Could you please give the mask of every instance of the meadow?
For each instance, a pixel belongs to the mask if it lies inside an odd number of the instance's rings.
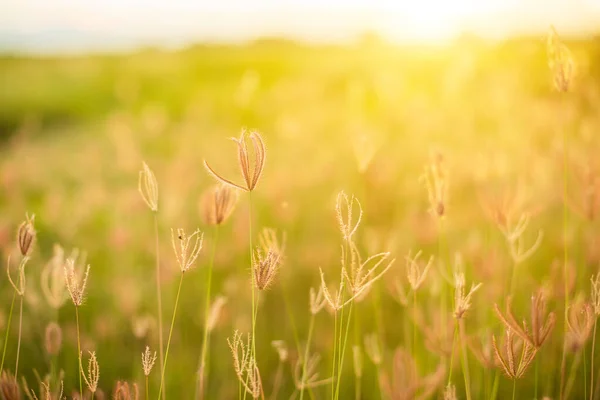
[[[237,45],[199,45],[180,50],[142,49],[130,53],[59,56],[0,55],[0,248],[8,272],[0,282],[1,399],[58,399],[62,387],[65,398],[82,398],[229,399],[600,399],[600,353],[595,344],[600,306],[600,162],[600,39],[558,40],[530,36],[491,44],[466,35],[448,46],[395,46],[368,36],[350,45],[308,45],[273,38]]]

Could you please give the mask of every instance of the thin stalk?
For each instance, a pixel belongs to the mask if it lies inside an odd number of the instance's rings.
[[[19,326],[18,337],[17,352],[16,356],[15,375],[15,379],[17,378],[18,372],[20,353],[21,340],[22,328],[23,306],[23,295],[24,297],[23,293],[20,297]]]
[[[360,347],[360,316],[358,303],[356,307],[355,318],[353,319],[354,343],[355,346]],[[356,376],[355,374],[355,399],[360,400],[361,390],[362,377]]]
[[[306,381],[306,368],[308,360],[309,355],[309,351],[314,325],[315,316],[312,312],[309,325],[308,336],[306,346],[305,353],[303,361],[303,366],[300,395],[300,400],[303,400],[304,390],[304,384]]]
[[[534,400],[537,400],[538,398],[538,379],[539,361],[539,355],[535,360],[535,383],[534,396]]]
[[[280,360],[276,371],[272,389],[271,394],[269,397],[270,400],[275,400],[277,397],[281,387],[281,383],[283,376],[283,362]]]
[[[332,376],[331,391],[331,399],[334,399],[335,381],[335,379],[333,379],[336,375],[336,369],[337,341],[337,310],[335,310],[334,313],[334,337],[333,346],[332,369],[331,378]]]
[[[456,338],[458,329],[458,324],[456,324],[453,335],[453,341],[450,359],[449,374],[448,381],[447,385],[450,385],[452,380],[453,364],[454,355],[456,342]]]
[[[341,355],[339,367],[337,373],[336,395],[336,399],[339,399],[339,391],[341,378],[341,374],[343,369],[343,365],[346,347],[348,336],[349,328],[354,302],[353,300],[350,304],[344,337],[344,341],[340,349]]]
[[[470,376],[468,362],[467,351],[465,341],[465,335],[464,322],[461,318],[457,323],[459,324],[460,336],[461,349],[462,355],[462,365],[463,373],[465,384],[465,388],[467,400],[471,400]]]
[[[149,379],[147,375],[145,377],[145,400],[148,400],[149,394]]]
[[[491,392],[490,400],[496,400],[499,386],[499,372],[497,369],[495,373],[494,381],[492,389],[492,394]]]
[[[596,337],[597,319],[599,318],[596,318],[594,324],[593,335],[592,339],[591,360],[590,381],[590,400],[593,400],[594,392],[594,367],[595,347]]]
[[[512,400],[515,400],[516,388],[516,379],[513,379],[513,385],[512,396]]]
[[[417,349],[416,341],[417,333],[417,322],[416,324],[417,318],[417,291],[413,289],[413,321],[412,344],[412,356],[415,364],[415,368],[418,372],[417,357],[417,353],[416,355]],[[417,372],[416,376],[418,376]]]
[[[76,325],[77,335],[78,357],[78,364],[79,386],[79,392],[81,396],[83,396],[82,383],[81,369],[80,366],[82,365],[81,354],[80,336],[79,319],[78,311],[79,307],[77,306],[75,307],[76,311]]]
[[[208,349],[209,332],[208,331],[208,321],[210,306],[211,289],[212,275],[219,234],[219,225],[215,225],[214,230],[214,239],[207,272],[207,284],[205,304],[205,313],[203,341],[201,353],[198,370],[198,379],[196,387],[196,391],[200,390],[200,397],[204,399],[204,383],[208,373],[208,367],[206,364],[206,360]],[[197,392],[193,399],[198,399]]]
[[[253,256],[252,233],[252,193],[253,192],[249,191],[249,242],[250,256],[251,278],[251,283],[252,301],[251,305],[252,309],[252,356],[255,361],[256,359],[256,351],[255,330],[256,326],[255,311],[255,281],[253,267]]]
[[[0,365],[0,375],[2,374],[5,358],[7,346],[9,335],[12,316],[15,301],[16,297],[16,291],[14,291],[10,309],[5,335],[5,341],[4,339],[2,358]]]
[[[567,134],[564,121],[563,122],[563,136],[563,205],[563,251],[564,255],[563,266],[564,290],[564,333],[568,331],[567,321],[568,321],[569,296],[568,289],[568,275],[567,268],[568,260],[567,229],[568,217],[566,200],[568,187],[567,180],[567,163],[568,159],[567,150]],[[561,378],[560,382],[561,392],[561,400],[563,395],[565,372],[566,345],[563,343],[563,349],[561,367]],[[566,103],[564,99],[562,103]]]
[[[155,274],[157,298],[158,329],[159,343],[159,356],[161,380],[161,387],[164,383],[164,373],[163,369],[164,361],[164,347],[163,332],[162,309],[161,280],[160,263],[159,242],[158,221],[157,212],[153,213],[154,226],[155,246],[156,258]],[[162,400],[165,400],[166,394],[162,394]]]
[[[161,374],[161,381],[158,398],[159,400],[163,394],[164,373],[165,373],[168,357],[171,340],[174,326],[179,299],[183,280],[184,274],[182,272],[181,276],[176,297],[173,314],[168,338],[166,350],[165,354],[164,363]]]
[[[576,377],[576,373],[581,362],[582,354],[583,351],[579,351],[575,357],[570,369],[569,376],[566,386],[564,396],[565,399],[568,399],[574,383]]]
[[[587,367],[585,345],[584,348],[582,351],[583,355],[584,375],[584,399],[587,398]]]

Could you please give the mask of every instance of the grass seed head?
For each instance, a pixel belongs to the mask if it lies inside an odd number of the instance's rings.
[[[144,201],[147,205],[153,212],[157,212],[158,208],[158,186],[157,181],[154,174],[145,162],[143,162],[143,169],[139,173],[139,178],[138,189]]]
[[[373,364],[377,366],[381,364],[382,360],[382,356],[381,349],[378,337],[376,333],[370,333],[365,336],[364,341],[365,352]]]
[[[202,248],[203,242],[203,233],[198,229],[188,236],[183,229],[179,228],[176,233],[172,228],[171,230],[172,246],[174,250],[176,258],[182,273],[189,271],[193,266]]]
[[[305,389],[310,389],[324,385],[332,382],[334,378],[319,379],[319,364],[321,360],[321,356],[317,353],[310,355],[306,361],[305,367],[299,357],[294,368],[294,384],[298,390]]]
[[[207,323],[207,328],[208,332],[212,332],[216,326],[224,306],[227,302],[227,297],[220,295],[216,297],[211,305],[206,323]]]
[[[145,350],[142,354],[142,365],[145,377],[149,376],[157,358],[157,355],[156,350],[153,355],[150,350],[149,346],[146,346]]]
[[[592,276],[591,281],[592,284],[591,291],[592,306],[595,314],[597,315],[595,316],[600,316],[600,273],[595,276],[596,277]]]
[[[59,325],[55,322],[51,322],[46,326],[45,333],[45,349],[47,354],[51,356],[56,356],[60,351],[62,344],[62,330]]]
[[[217,184],[206,191],[201,200],[201,209],[204,221],[208,225],[220,225],[226,221],[232,214],[239,198],[237,190],[228,185],[221,184]]]
[[[86,384],[88,388],[91,393],[95,393],[98,389],[99,375],[99,366],[95,352],[91,351],[93,352],[89,352],[90,357],[88,362],[87,375],[84,371],[82,366],[80,363],[80,370]],[[82,358],[80,356],[80,361]]]
[[[237,184],[221,176],[212,169],[205,159],[204,163],[205,167],[210,174],[219,181],[227,185],[250,192],[254,190],[263,172],[266,156],[266,149],[261,135],[256,130],[249,133],[244,128],[239,139],[231,138],[238,145],[238,160],[242,176],[244,180],[245,186]],[[252,143],[254,152],[252,162],[248,150],[247,141],[248,137]]]
[[[309,293],[309,306],[311,314],[315,315],[319,313],[325,305],[327,301],[325,298],[322,286],[321,285],[317,291],[312,287],[310,288]]]
[[[285,341],[281,340],[275,340],[271,342],[272,347],[277,351],[279,359],[280,362],[284,362],[288,360],[289,354],[289,352],[286,344]]]
[[[16,377],[9,372],[5,370],[0,377],[0,397],[4,400],[21,400],[21,392]]]
[[[499,346],[495,337],[496,336],[492,336],[492,343],[496,360],[504,373],[511,379],[518,379],[522,378],[535,357],[537,350],[534,346],[527,341],[516,337],[513,331],[509,327],[506,331],[504,346]]]
[[[65,261],[63,248],[59,245],[54,245],[54,254],[52,258],[45,266],[42,270],[40,276],[40,286],[43,294],[46,300],[51,307],[56,310],[60,309],[69,297],[64,277],[64,269]],[[73,260],[77,259],[78,252],[74,250],[74,255]]]
[[[448,203],[448,175],[445,167],[443,154],[437,152],[432,152],[429,164],[426,166],[425,171],[421,178],[425,185],[428,194],[429,206],[429,213],[436,218],[442,218],[446,216]]]
[[[417,291],[424,281],[431,266],[432,266],[434,258],[433,256],[430,257],[426,265],[422,268],[422,263],[420,263],[419,259],[422,253],[420,250],[416,255],[412,256],[410,251],[406,257],[407,278],[411,287],[413,291]]]
[[[78,277],[75,268],[75,262],[72,258],[68,258],[64,266],[65,281],[68,292],[71,297],[73,303],[77,308],[83,304],[85,296],[85,292],[90,269],[90,265],[87,265],[83,278]]]
[[[567,343],[568,347],[572,352],[576,352],[582,349],[591,334],[596,317],[592,306],[589,302],[577,301],[569,307],[567,314],[567,322],[568,330]]]
[[[548,62],[553,78],[555,88],[560,92],[568,92],[572,83],[575,71],[575,64],[571,53],[567,46],[563,44],[555,28],[551,26],[548,36],[547,43]]]
[[[343,238],[349,242],[360,224],[362,218],[363,212],[361,204],[353,195],[350,197],[344,192],[342,191],[338,193],[336,201],[336,215]],[[355,221],[353,219],[353,211],[355,208],[359,211]]]
[[[465,286],[466,286],[464,273],[460,272],[455,272],[455,300],[454,315],[456,319],[461,319],[464,315],[471,307],[472,303],[471,304],[473,294],[482,286],[482,283],[472,284],[470,290],[465,295]]]
[[[258,290],[264,290],[272,284],[280,265],[281,261],[281,256],[279,252],[273,249],[269,249],[266,254],[258,247],[253,255],[252,264],[252,271],[254,278],[254,284]]]
[[[30,216],[26,214],[26,219],[21,224],[18,229],[17,236],[17,241],[20,252],[23,257],[28,257],[32,250],[36,237],[36,233],[35,229],[34,224],[35,215]]]
[[[136,383],[130,385],[129,382],[123,381],[118,381],[113,392],[113,400],[139,400],[139,391],[138,387]]]

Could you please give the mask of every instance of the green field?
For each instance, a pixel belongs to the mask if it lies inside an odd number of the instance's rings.
[[[36,376],[51,373],[50,386],[57,389],[63,369],[65,393],[69,399],[79,390],[76,315],[71,297],[57,310],[49,305],[40,280],[59,244],[66,256],[78,248],[81,266],[90,265],[85,301],[79,309],[81,344],[86,372],[88,351],[96,351],[100,370],[99,388],[110,399],[118,380],[138,383],[141,399],[145,396],[141,354],[147,345],[158,351],[154,216],[138,192],[138,173],[146,161],[158,180],[158,223],[164,334],[166,343],[181,275],[171,243],[171,229],[203,230],[205,243],[193,268],[184,275],[165,373],[166,399],[194,399],[205,324],[205,301],[211,252],[215,249],[211,294],[227,298],[211,335],[204,399],[237,399],[239,386],[226,338],[252,332],[252,290],[249,238],[256,247],[263,228],[273,228],[286,239],[283,261],[271,287],[258,293],[255,334],[256,357],[264,398],[302,398],[294,371],[301,368],[311,324],[309,289],[321,286],[320,267],[331,290],[339,284],[342,252],[354,246],[363,258],[386,251],[396,260],[386,273],[336,314],[329,305],[314,317],[309,352],[322,356],[313,382],[330,378],[335,369],[333,388],[341,399],[441,399],[449,381],[456,386],[456,398],[488,399],[539,398],[600,399],[600,349],[592,353],[592,327],[600,312],[600,299],[593,305],[590,278],[599,272],[600,214],[600,41],[596,38],[568,42],[576,68],[567,94],[555,90],[544,36],[489,43],[465,36],[449,47],[395,47],[372,38],[347,46],[304,45],[282,40],[265,40],[239,45],[200,45],[177,51],[146,49],[127,54],[48,57],[0,55],[0,247],[15,279],[20,258],[16,232],[26,213],[35,214],[36,241],[26,267],[18,377],[24,377],[41,399]],[[260,131],[266,146],[266,164],[253,194],[241,191],[235,212],[220,228],[215,248],[215,228],[203,222],[202,194],[216,182],[202,165],[206,159],[215,170],[238,183],[242,182],[234,141],[243,127]],[[531,328],[531,296],[541,292],[557,322],[522,377],[514,381],[505,375],[493,355],[491,334],[502,344],[506,328],[494,310],[494,303],[504,312],[507,297],[512,296],[512,313]],[[17,294],[9,328],[8,321],[14,291],[7,278],[0,280],[0,342],[6,349],[3,371],[16,372],[20,298]],[[340,190],[357,198],[365,212],[351,241],[344,240],[336,217],[336,199]],[[431,214],[426,185],[429,165],[444,171],[443,218]],[[411,250],[435,258],[419,290],[410,291],[406,257]],[[467,287],[482,282],[463,318],[455,319],[455,272],[463,268]],[[512,250],[525,252],[539,238],[539,247],[517,264],[504,230],[516,226],[522,216],[529,216],[527,229],[512,241]],[[62,327],[62,345],[57,356],[50,356],[45,345],[45,327],[54,320]],[[302,392],[303,399],[331,399],[331,382]],[[380,342],[382,361],[377,367],[365,351],[365,336]],[[149,398],[158,398],[161,368],[157,362],[149,377]],[[284,340],[288,356],[282,362],[271,342]],[[341,374],[333,363],[338,341],[344,351]],[[517,336],[517,361],[526,346]],[[63,262],[59,260],[57,283],[61,287]],[[573,323],[565,325],[565,302]],[[595,397],[590,395],[592,362]],[[406,302],[397,290],[407,291]]]

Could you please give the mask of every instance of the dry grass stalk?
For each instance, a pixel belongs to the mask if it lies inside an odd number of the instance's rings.
[[[569,307],[567,315],[567,325],[568,329],[567,346],[572,352],[576,352],[583,348],[591,333],[596,319],[592,305],[586,302],[578,301]]]
[[[90,268],[90,264],[85,268],[85,272],[82,278],[77,276],[75,269],[75,262],[72,258],[68,258],[64,266],[64,273],[66,286],[69,294],[75,306],[78,307],[82,305],[84,301],[86,287]]]
[[[506,305],[506,316],[501,312],[497,304],[494,305],[495,312],[504,325],[513,332],[536,349],[540,348],[549,336],[553,329],[556,322],[556,316],[554,312],[551,312],[546,315],[546,301],[541,291],[538,291],[535,295],[531,297],[531,332],[525,320],[523,321],[522,326],[518,323],[511,310],[511,299],[509,298]]]
[[[150,374],[152,370],[157,358],[157,354],[156,351],[152,354],[149,346],[146,346],[145,350],[142,354],[142,365],[144,373],[144,374],[147,378]]]
[[[217,184],[207,190],[202,199],[201,208],[204,222],[209,225],[220,225],[226,221],[232,214],[239,198],[237,190],[227,185],[221,184]]]
[[[24,258],[22,262],[18,265],[18,278],[15,283],[12,278],[10,272],[10,255],[7,260],[7,264],[6,271],[9,282],[15,291],[16,294],[22,297],[25,293],[26,282],[24,270],[25,265],[27,258]]]
[[[221,176],[212,169],[205,159],[204,162],[205,167],[210,174],[219,181],[236,188],[251,192],[256,186],[261,176],[264,167],[266,156],[266,149],[261,135],[255,131],[248,132],[243,128],[240,139],[230,138],[238,145],[238,160],[245,186],[237,184]],[[253,163],[252,167],[247,144],[247,137],[251,140],[254,152]]]
[[[252,356],[252,351],[250,339],[250,335],[247,336],[246,342],[243,341],[242,336],[238,331],[235,331],[233,338],[228,338],[227,341],[232,354],[235,373],[239,381],[247,392],[255,399],[261,396],[262,390],[262,383],[257,365],[255,360]]]
[[[433,254],[429,259],[426,265],[422,268],[422,263],[419,261],[422,251],[417,252],[413,257],[410,251],[406,257],[407,278],[411,287],[413,291],[417,291],[424,281],[427,275],[427,273],[431,267],[434,259]]]
[[[254,283],[257,289],[262,291],[269,287],[272,283],[281,263],[281,254],[276,250],[270,249],[264,254],[260,248],[257,248],[253,255],[252,264],[252,272],[254,276]]]
[[[56,356],[60,351],[62,344],[62,331],[59,325],[55,322],[51,322],[46,326],[45,333],[45,349],[47,354],[51,356]]]
[[[294,373],[294,384],[298,390],[314,388],[320,386],[333,382],[333,378],[319,379],[318,367],[321,359],[321,356],[317,353],[313,353],[307,360],[304,370],[304,380],[303,377],[303,364],[301,359],[298,359],[295,364]]]
[[[345,192],[342,191],[338,193],[336,201],[336,215],[343,238],[349,242],[360,224],[362,218],[363,212],[361,204],[353,195],[349,198]],[[353,209],[358,208],[358,216],[354,222],[353,220]]]
[[[591,291],[591,304],[596,315],[596,316],[600,316],[600,273],[595,276],[596,277],[592,276],[591,279],[592,286]]]
[[[570,50],[562,43],[558,34],[553,26],[551,26],[547,41],[548,63],[553,76],[554,85],[557,90],[561,92],[567,92],[569,89],[573,79],[575,66]]]
[[[495,336],[492,336],[492,342],[496,359],[502,370],[511,380],[522,378],[534,359],[537,352],[536,348],[526,340],[521,339],[515,343],[515,334],[509,327],[506,332],[505,342],[501,349],[498,345]],[[521,353],[519,358],[517,355]]]
[[[425,185],[428,194],[429,206],[429,212],[433,217],[440,218],[444,217],[447,213],[448,181],[448,175],[444,163],[444,156],[440,153],[432,153],[430,163],[426,166],[425,171],[421,178]]]
[[[143,169],[139,173],[139,178],[138,189],[140,193],[142,198],[147,205],[153,212],[157,212],[158,208],[158,186],[157,181],[154,174],[145,162],[143,162]]]
[[[91,393],[93,394],[97,391],[98,387],[99,377],[99,366],[96,355],[94,351],[88,352],[90,357],[88,361],[87,376],[85,373],[81,364],[79,366],[81,373],[88,388]],[[82,358],[80,355],[80,361]]]
[[[172,228],[171,231],[172,244],[178,264],[182,273],[189,271],[194,264],[202,248],[203,242],[203,233],[198,229],[188,236],[183,229],[179,228],[176,235]],[[192,242],[194,246],[191,246]]]
[[[139,392],[138,387],[136,383],[130,384],[125,381],[118,381],[113,392],[113,400],[139,400]]]
[[[474,293],[482,286],[482,283],[475,284],[473,282],[468,293],[465,294],[465,286],[466,286],[464,273],[460,272],[455,272],[455,300],[454,315],[456,319],[461,319],[464,315],[471,307],[471,298]]]

